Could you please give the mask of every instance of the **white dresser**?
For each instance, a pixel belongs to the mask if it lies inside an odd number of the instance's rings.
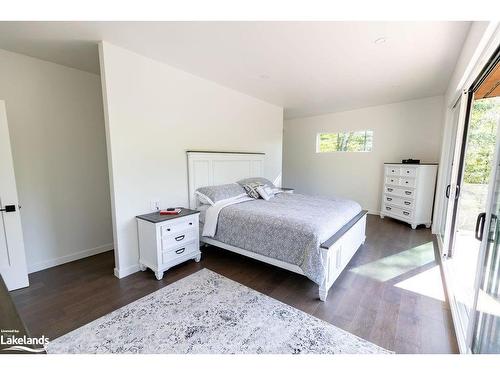
[[[433,206],[438,164],[384,164],[384,179],[380,217],[388,216],[409,223],[414,230],[418,225],[425,224],[427,228],[431,227]]]
[[[177,215],[160,215],[158,212],[137,216],[139,247],[139,262],[141,271],[145,271],[148,267],[155,272],[155,275],[158,280],[162,279],[164,272],[170,268],[185,261],[193,259],[198,263],[201,258],[201,254],[199,246],[199,211],[184,209]]]

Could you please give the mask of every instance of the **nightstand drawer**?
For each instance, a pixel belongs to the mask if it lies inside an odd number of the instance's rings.
[[[162,251],[168,251],[169,249],[183,245],[197,239],[198,234],[196,228],[191,227],[191,228],[187,230],[181,231],[171,234],[167,235],[163,234],[162,237]]]
[[[167,263],[174,262],[179,258],[181,258],[187,255],[195,253],[199,251],[199,245],[195,242],[191,242],[181,246],[174,247],[173,249],[164,251],[162,253],[162,260],[163,264]]]
[[[187,219],[181,220],[171,220],[166,224],[161,226],[161,232],[162,238],[181,232],[184,232],[190,229],[196,227],[197,222],[194,220],[198,218],[193,215]]]

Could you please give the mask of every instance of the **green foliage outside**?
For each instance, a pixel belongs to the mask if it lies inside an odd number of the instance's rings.
[[[468,133],[468,140],[465,163],[464,176],[464,182],[471,184],[488,184],[495,148],[498,122],[500,117],[500,97],[482,99],[474,101],[473,105]]]
[[[318,152],[334,152],[339,151],[354,152],[371,151],[373,142],[373,131],[369,130],[363,130],[365,131],[330,133],[320,133],[319,135]]]

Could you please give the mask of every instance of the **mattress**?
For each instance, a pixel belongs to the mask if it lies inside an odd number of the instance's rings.
[[[326,265],[320,250],[320,245],[332,236],[362,210],[361,206],[354,201],[335,197],[331,198],[318,197],[296,194],[281,193],[267,201],[260,199],[241,202],[226,205],[218,211],[218,215],[207,215],[214,207],[206,208],[201,216],[202,226],[209,217],[216,217],[216,230],[212,238],[218,241],[269,257],[299,266],[304,274],[319,285],[323,279],[326,271]]]

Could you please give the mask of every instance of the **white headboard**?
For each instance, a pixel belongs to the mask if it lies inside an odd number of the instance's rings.
[[[262,177],[264,172],[264,166],[265,154],[261,153],[240,153],[218,152],[209,152],[187,151],[188,163],[189,206],[193,209],[197,207],[197,199],[194,193],[197,188],[205,186],[233,183],[241,179],[251,177]]]

